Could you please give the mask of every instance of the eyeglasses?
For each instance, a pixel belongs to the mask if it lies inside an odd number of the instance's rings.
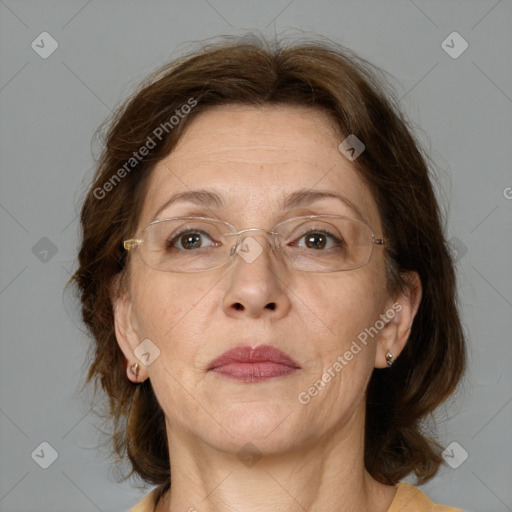
[[[198,272],[211,270],[224,266],[236,253],[248,263],[252,263],[263,251],[262,245],[248,233],[263,232],[271,242],[270,251],[283,258],[287,265],[295,270],[309,272],[332,272],[355,269],[366,265],[370,260],[374,245],[384,245],[388,242],[382,238],[376,238],[372,229],[365,221],[334,215],[315,215],[291,218],[279,223],[270,231],[257,228],[252,228],[236,231],[234,226],[221,220],[203,217],[175,217],[152,222],[141,231],[141,237],[124,240],[124,248],[128,251],[138,248],[144,263],[155,270],[169,272]]]

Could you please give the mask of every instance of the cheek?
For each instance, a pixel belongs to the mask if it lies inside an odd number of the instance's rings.
[[[181,319],[185,318],[188,312],[196,306],[199,300],[200,291],[181,278],[168,273],[152,271],[143,271],[133,280],[132,293],[134,309],[133,313],[137,320],[141,335],[163,341],[168,336],[182,323]]]
[[[211,341],[218,332],[212,329],[212,325],[218,325],[220,321],[218,317],[219,313],[214,307],[218,302],[215,288],[218,278],[210,281],[203,276],[196,276],[154,272],[140,272],[132,285],[133,311],[141,340],[148,337],[158,348],[162,357],[161,362],[174,374],[179,374],[186,380],[194,381],[200,377],[202,367],[211,352]],[[149,369],[153,373],[157,371],[157,367]]]
[[[315,282],[309,287],[304,287],[298,294],[303,302],[303,313],[300,317],[308,320],[310,331],[315,331],[322,353],[331,356],[350,345],[352,340],[356,339],[359,334],[374,323],[381,313],[385,303],[385,287],[380,283],[375,271],[368,266],[349,273],[343,273],[316,278]]]
[[[340,273],[335,277],[327,276],[321,281],[315,281],[316,285],[311,291],[309,301],[304,301],[317,315],[310,315],[315,318],[310,322],[309,332],[315,333],[311,363],[306,370],[307,391],[312,386],[321,389],[315,399],[317,406],[314,413],[322,415],[327,411],[337,411],[335,415],[344,414],[356,407],[364,397],[364,393],[375,364],[376,341],[378,337],[367,334],[384,311],[386,295],[384,281],[378,267],[374,269],[368,266],[349,273]],[[319,327],[311,330],[311,326]]]
[[[386,296],[375,272],[370,267],[349,273],[341,274],[335,278],[328,277],[310,293],[308,306],[320,315],[321,321],[317,319],[314,325],[323,326],[317,331],[310,328],[310,332],[315,332],[314,353],[305,376],[306,386],[301,390],[312,397],[313,406],[307,412],[321,418],[326,422],[338,421],[341,416],[346,417],[357,407],[364,398],[364,393],[375,364],[376,337],[368,335],[368,329],[372,327],[384,311]]]

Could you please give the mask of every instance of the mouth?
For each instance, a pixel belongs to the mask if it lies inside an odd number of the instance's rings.
[[[260,382],[279,377],[290,375],[300,370],[300,366],[290,357],[282,351],[274,347],[267,345],[261,345],[254,348],[245,345],[238,346],[225,352],[211,362],[207,370],[217,374],[222,377],[242,382]]]

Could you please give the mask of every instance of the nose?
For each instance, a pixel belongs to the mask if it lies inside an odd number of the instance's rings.
[[[230,316],[238,317],[242,316],[259,317],[263,315],[271,315],[273,319],[287,314],[291,303],[287,293],[288,287],[286,283],[287,275],[286,269],[275,250],[277,247],[273,232],[255,228],[251,228],[238,233],[239,238],[231,251],[231,257],[235,259],[232,263],[233,267],[230,273],[230,282],[224,298],[224,306],[226,313]]]

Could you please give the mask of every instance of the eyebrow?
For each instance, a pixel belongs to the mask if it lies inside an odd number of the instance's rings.
[[[226,206],[226,203],[221,195],[206,189],[198,189],[184,191],[173,194],[157,211],[154,216],[153,221],[157,218],[160,213],[171,205],[180,202],[188,202],[196,204],[200,206],[211,208],[221,208]],[[345,204],[362,218],[361,214],[357,207],[349,200],[345,196],[324,190],[318,190],[302,189],[292,193],[283,200],[281,208],[285,210],[302,207],[323,199],[334,198],[339,200]]]

